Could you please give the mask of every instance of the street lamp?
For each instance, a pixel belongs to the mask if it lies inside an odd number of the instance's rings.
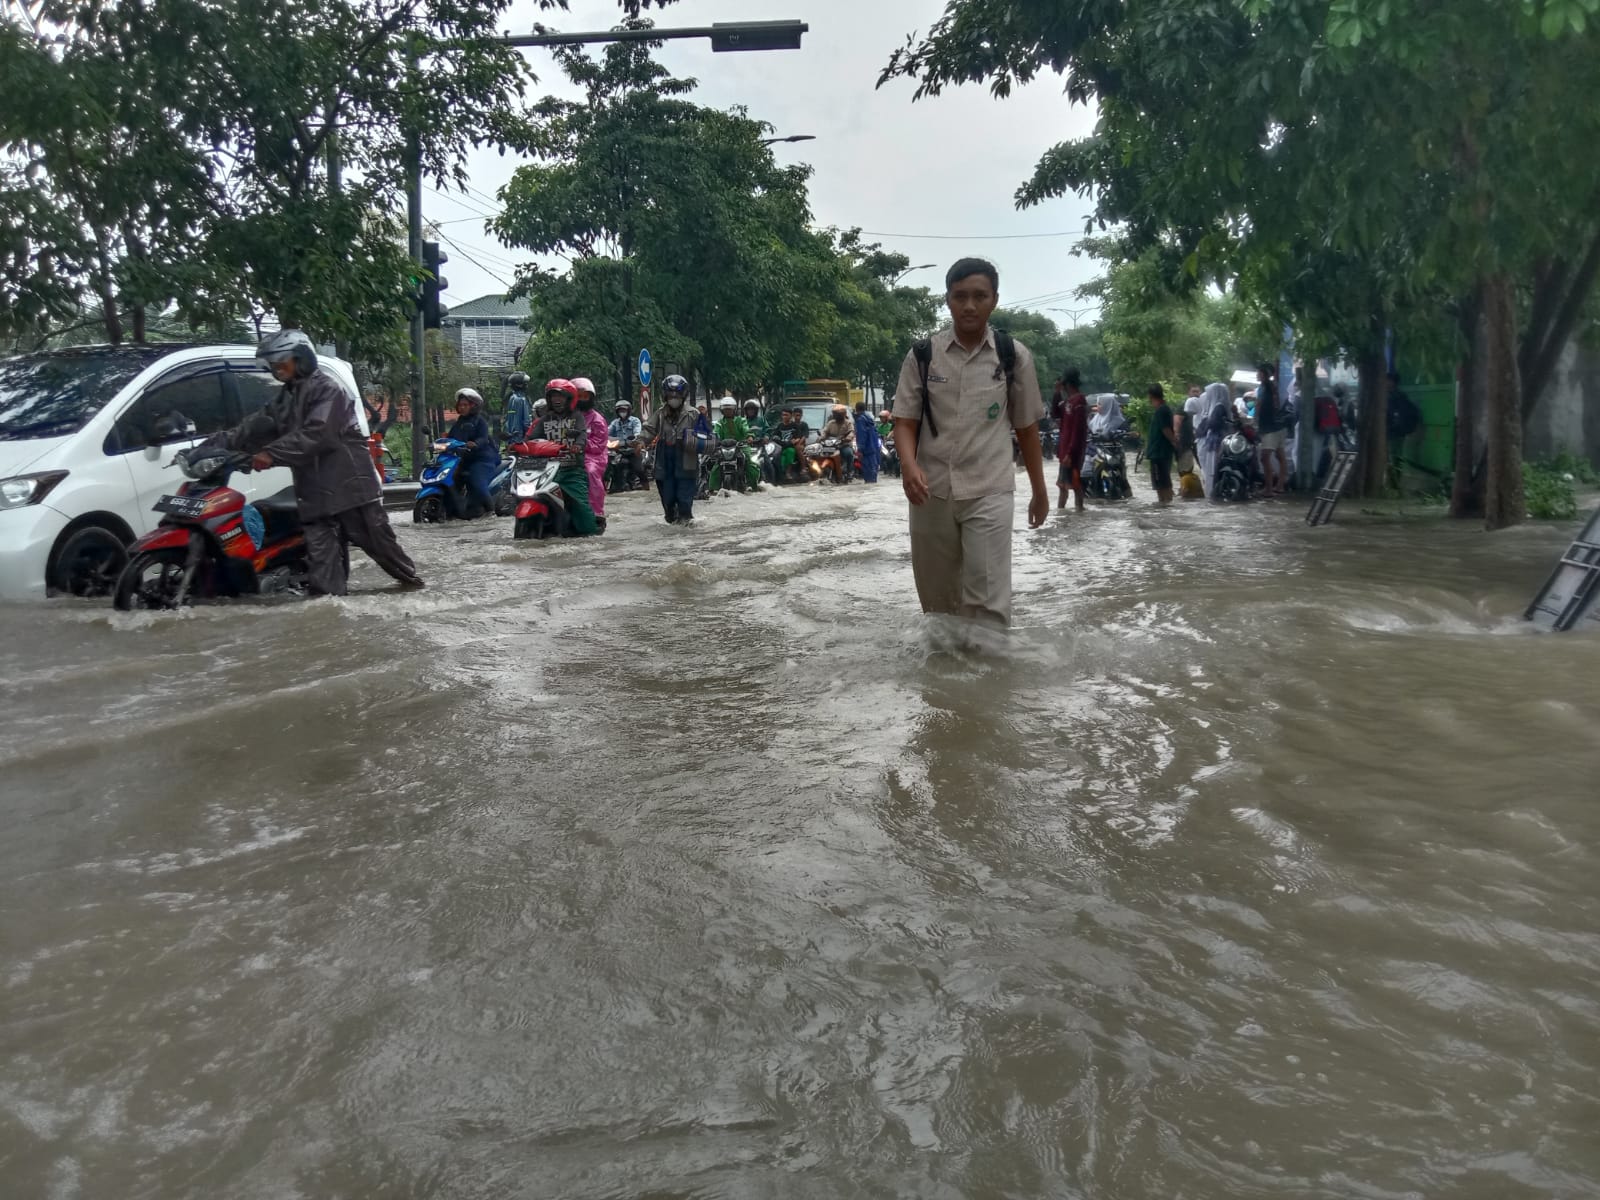
[[[778,143],[795,143],[815,140],[815,135],[791,135],[779,137],[761,139],[761,145],[768,146]]]
[[[1072,309],[1053,307],[1047,310],[1064,313],[1072,319],[1073,328],[1077,327],[1080,317],[1085,314],[1097,311],[1097,306],[1090,306],[1077,309]]]
[[[899,282],[906,275],[914,271],[935,267],[938,264],[932,263],[927,263],[908,267],[898,275],[895,278],[891,283],[891,287],[898,286]]]
[[[506,44],[522,47],[556,46],[614,42],[650,42],[690,38],[708,38],[713,52],[728,52],[800,49],[802,36],[810,29],[806,23],[798,20],[775,20],[771,21],[725,22],[703,27],[627,29],[571,33],[541,32],[527,35],[507,34],[502,38]]]

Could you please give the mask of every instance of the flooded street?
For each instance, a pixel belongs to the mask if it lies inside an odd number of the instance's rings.
[[[402,596],[363,558],[347,600],[136,615],[76,602],[0,607],[0,1178],[7,1198],[1054,1197],[1579,1198],[1600,1195],[1600,637],[1533,635],[1519,615],[1574,528],[1479,529],[1344,513],[1330,528],[1306,530],[1300,505],[1132,507],[1062,516],[1016,541],[1017,628],[984,644],[917,614],[899,486],[801,489],[699,505],[695,529],[666,528],[653,499],[614,500],[611,532],[598,541],[514,546],[507,522],[399,530],[431,586]]]

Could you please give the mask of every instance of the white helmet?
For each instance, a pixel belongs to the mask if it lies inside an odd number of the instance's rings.
[[[585,377],[573,377],[570,381],[578,392],[583,393],[587,393],[592,396],[596,394],[596,390],[592,381]]]
[[[737,412],[739,407],[737,400],[730,394],[725,394],[721,399],[719,403],[719,409],[724,412],[729,411]]]

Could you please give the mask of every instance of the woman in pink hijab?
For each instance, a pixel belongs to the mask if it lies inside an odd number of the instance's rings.
[[[592,381],[584,377],[575,377],[571,381],[578,393],[577,408],[584,416],[589,430],[584,462],[588,478],[590,502],[601,530],[605,528],[604,502],[605,498],[604,475],[608,457],[608,425],[603,415],[594,409],[595,391]]]

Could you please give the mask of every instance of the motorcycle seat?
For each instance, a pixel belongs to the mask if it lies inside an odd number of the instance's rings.
[[[283,489],[273,495],[253,501],[256,508],[265,516],[281,516],[298,517],[298,506],[292,486]]]

